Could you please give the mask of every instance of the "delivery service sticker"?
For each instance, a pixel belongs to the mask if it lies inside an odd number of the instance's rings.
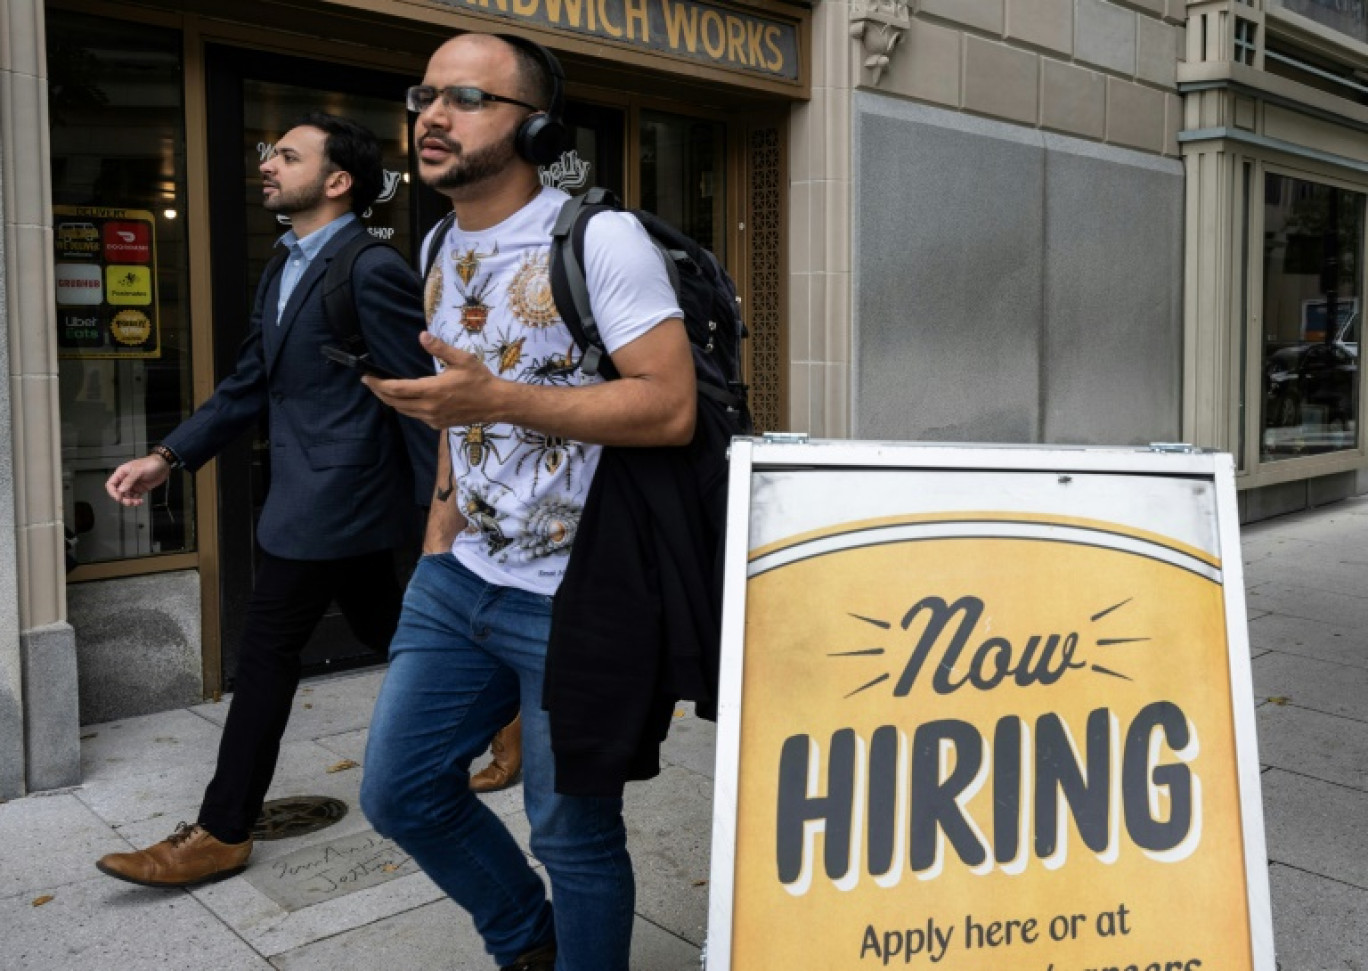
[[[731,967],[826,969],[908,967],[979,971],[1237,971],[1254,967],[1244,886],[1245,862],[1220,559],[1212,552],[1155,532],[1101,519],[991,509],[909,514],[837,523],[751,549],[746,580],[744,686],[740,728]]]

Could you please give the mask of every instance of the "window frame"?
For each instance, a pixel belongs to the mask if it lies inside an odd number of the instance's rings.
[[[1232,188],[1237,193],[1234,208],[1237,219],[1242,215],[1247,230],[1239,244],[1243,257],[1244,294],[1238,294],[1249,311],[1241,321],[1241,299],[1232,301],[1233,339],[1245,405],[1241,427],[1240,400],[1231,401],[1231,442],[1243,444],[1238,459],[1237,480],[1241,488],[1259,487],[1362,469],[1368,459],[1368,390],[1360,369],[1356,422],[1359,444],[1354,448],[1270,461],[1262,459],[1263,415],[1263,351],[1265,191],[1270,174],[1368,195],[1368,180],[1356,181],[1346,177],[1340,168],[1306,159],[1290,161],[1255,156],[1235,156],[1236,172],[1243,172],[1243,163],[1253,164],[1247,199],[1238,198],[1246,190],[1243,178],[1236,179]],[[1366,202],[1358,285],[1360,294],[1368,296],[1368,206]]]

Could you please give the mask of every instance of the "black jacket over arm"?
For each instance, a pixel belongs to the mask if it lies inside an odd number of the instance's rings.
[[[659,773],[659,751],[679,699],[696,701],[699,715],[714,719],[720,648],[722,557],[726,512],[727,464],[723,446],[733,431],[719,404],[700,394],[694,440],[689,446],[652,448],[604,448],[585,506],[564,578],[554,600],[543,699],[549,714],[558,793],[580,796],[620,796],[626,781],[652,778]]]

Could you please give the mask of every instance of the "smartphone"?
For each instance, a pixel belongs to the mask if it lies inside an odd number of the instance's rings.
[[[370,359],[369,354],[357,355],[334,345],[323,345],[321,349],[323,356],[329,360],[368,375],[387,380],[404,380],[403,376],[399,375]]]

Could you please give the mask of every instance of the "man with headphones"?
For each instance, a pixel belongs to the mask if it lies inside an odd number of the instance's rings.
[[[627,971],[634,909],[634,882],[619,798],[570,797],[556,793],[548,720],[541,703],[552,598],[563,575],[601,446],[683,445],[691,440],[695,419],[694,374],[688,337],[662,260],[639,223],[627,213],[594,215],[586,230],[585,267],[594,317],[620,378],[607,383],[580,373],[576,345],[556,310],[548,278],[551,230],[567,195],[541,184],[537,167],[558,159],[564,140],[562,71],[551,52],[518,36],[465,34],[448,41],[431,57],[423,83],[408,91],[420,177],[453,202],[454,221],[440,241],[429,235],[426,348],[439,364],[436,377],[407,381],[364,380],[382,401],[443,431],[424,555],[412,579],[370,729],[361,805],[376,829],[402,846],[440,887],[471,914],[490,954],[501,968],[532,971]],[[522,714],[524,795],[534,855],[545,865],[555,903],[500,818],[468,789],[469,766],[520,707]],[[613,592],[604,590],[604,609],[611,609]]]

